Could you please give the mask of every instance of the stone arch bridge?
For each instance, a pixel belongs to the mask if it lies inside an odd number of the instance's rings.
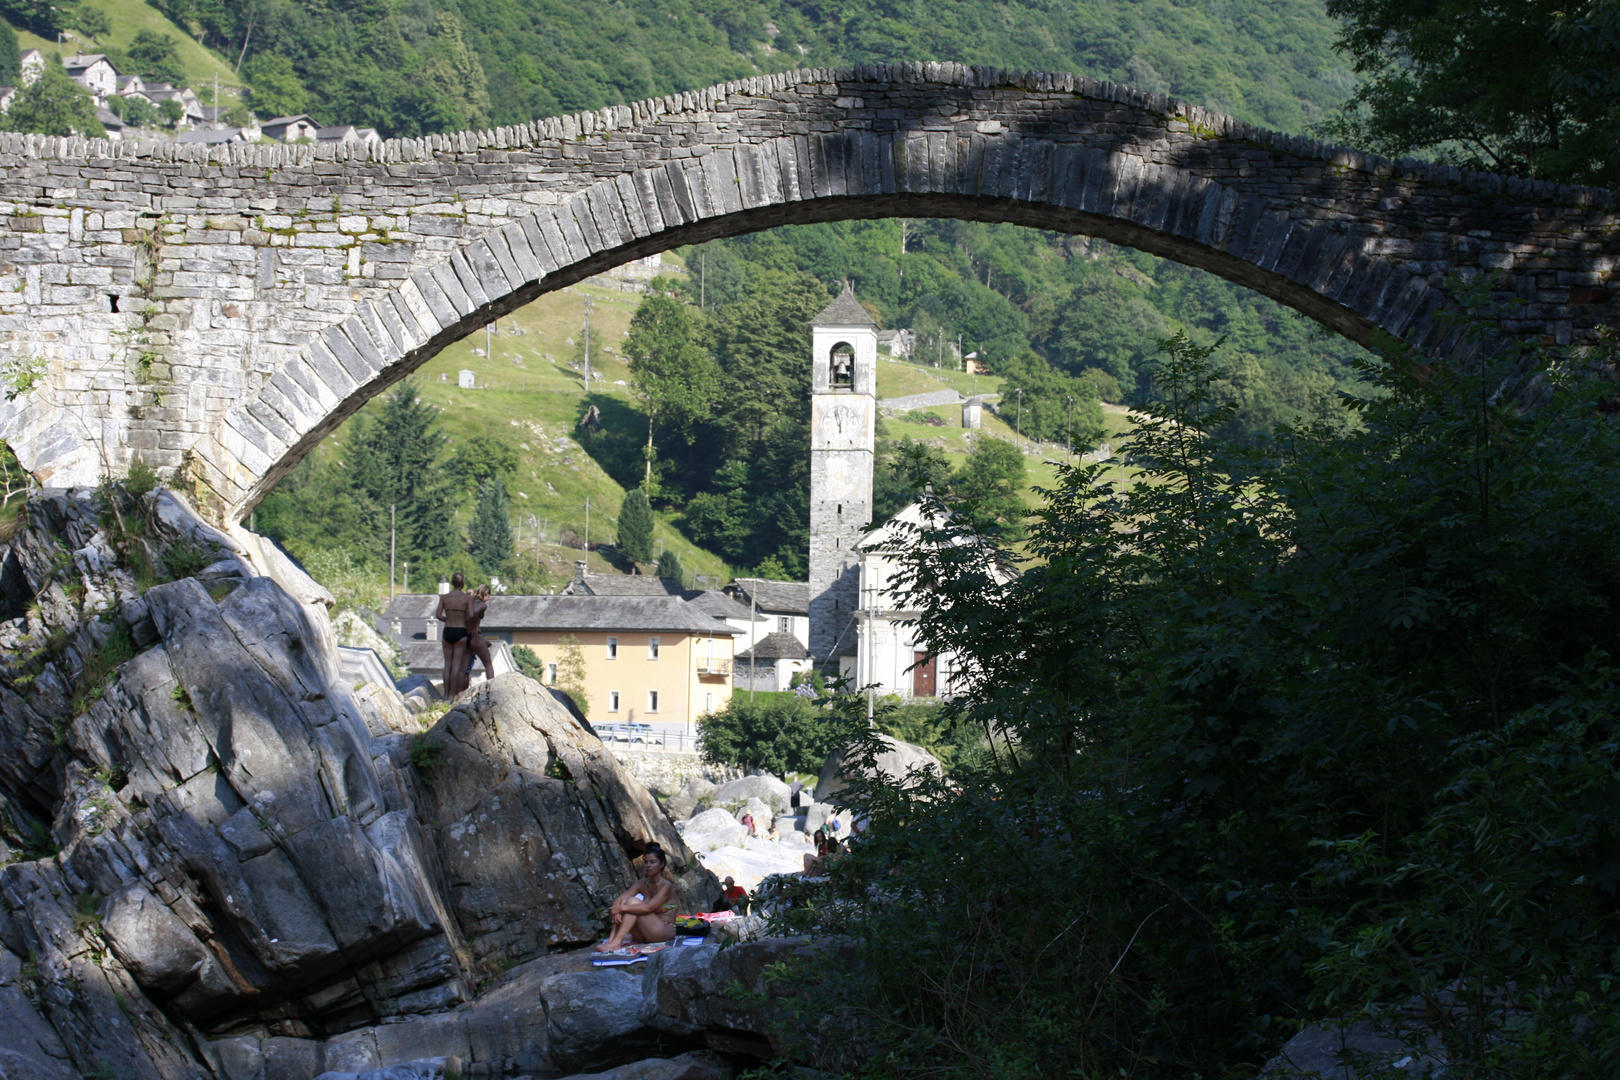
[[[0,434],[40,481],[62,487],[122,473],[134,458],[179,471],[201,506],[218,519],[241,518],[308,449],[368,399],[471,330],[543,294],[630,259],[682,244],[784,224],[903,215],[955,217],[1090,234],[1208,270],[1274,298],[1365,344],[1381,329],[1444,356],[1462,347],[1440,313],[1448,276],[1493,270],[1512,333],[1577,345],[1620,318],[1620,209],[1615,194],[1381,159],[1255,128],[1174,100],[1084,78],[928,63],[795,71],[522,126],[353,147],[258,145],[203,147],[0,136],[0,354],[10,375]]]

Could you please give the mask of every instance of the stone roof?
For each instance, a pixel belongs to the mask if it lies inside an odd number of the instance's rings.
[[[638,596],[643,597],[666,596],[685,597],[686,591],[678,580],[647,575],[606,574],[585,574],[576,576],[562,591],[563,595],[576,596]]]
[[[811,322],[812,326],[863,326],[877,327],[871,316],[856,300],[851,286],[846,282],[840,295],[818,314]]]
[[[678,596],[639,597],[630,596],[501,596],[492,598],[482,625],[485,631],[530,630],[633,631],[664,631],[710,635],[739,633],[717,619],[698,610]]]
[[[811,654],[797,637],[789,633],[773,632],[760,639],[753,648],[736,654],[736,661],[741,662],[751,660],[765,661],[809,659]]]
[[[810,596],[808,583],[751,578],[737,578],[727,587],[742,608],[748,609],[751,595],[755,600],[759,611],[774,614],[788,614],[808,616]]]
[[[705,590],[700,592],[687,594],[690,606],[716,619],[736,619],[746,621],[751,617],[747,606],[738,603],[735,599],[718,590]],[[762,622],[765,616],[755,616]]]

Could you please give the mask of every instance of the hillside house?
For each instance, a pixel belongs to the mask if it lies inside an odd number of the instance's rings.
[[[117,88],[116,92],[119,96],[138,95],[144,94],[147,84],[139,75],[126,75],[120,74],[117,78]]]
[[[43,72],[47,62],[43,53],[38,49],[31,48],[21,51],[19,58],[20,83],[24,87],[31,85]]]
[[[247,129],[231,127],[217,129],[200,127],[195,129],[182,132],[177,135],[176,142],[182,144],[194,144],[215,145],[250,142],[255,138]]]
[[[382,142],[381,138],[375,128],[364,128],[349,124],[320,127],[316,134],[317,141],[323,143],[363,145],[372,142]]]
[[[118,141],[122,139],[124,134],[125,124],[122,119],[104,107],[98,107],[96,111],[97,119],[102,125],[109,141]]]
[[[316,140],[320,127],[308,114],[298,114],[291,116],[276,117],[261,124],[261,131],[264,136],[278,141],[292,143]]]
[[[18,88],[11,86],[0,86],[0,114],[4,114],[8,112],[18,93]]]
[[[166,101],[174,101],[181,109],[181,117],[177,124],[177,129],[182,130],[197,127],[204,122],[203,106],[194,92],[189,88],[176,88],[165,82],[147,83],[139,94],[155,106],[160,106]]]
[[[104,106],[108,98],[117,94],[119,73],[112,61],[102,54],[82,54],[63,58],[63,67],[68,75],[89,91],[98,106]]]

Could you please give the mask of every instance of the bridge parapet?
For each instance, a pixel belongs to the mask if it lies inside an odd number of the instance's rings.
[[[686,243],[782,224],[884,216],[950,216],[1093,234],[1208,270],[1259,290],[1364,343],[1380,329],[1444,355],[1464,347],[1438,319],[1448,276],[1495,273],[1510,332],[1578,344],[1620,318],[1620,211],[1613,193],[1381,159],[1259,129],[1184,103],[1078,77],[919,63],[789,72],[526,125],[353,147],[263,145],[207,147],[0,135],[0,353],[25,391],[0,407],[0,434],[43,483],[81,484],[124,471],[133,457],[184,473],[216,517],[241,516],[311,447],[366,400],[466,333],[534,298],[625,260]]]

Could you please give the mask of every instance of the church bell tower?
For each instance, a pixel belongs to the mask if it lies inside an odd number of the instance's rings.
[[[872,517],[875,438],[877,328],[846,282],[843,292],[812,321],[811,491],[810,495],[809,606],[810,650],[818,667],[837,673],[840,656],[856,654],[857,636],[852,622],[859,603],[859,560],[857,547]]]

